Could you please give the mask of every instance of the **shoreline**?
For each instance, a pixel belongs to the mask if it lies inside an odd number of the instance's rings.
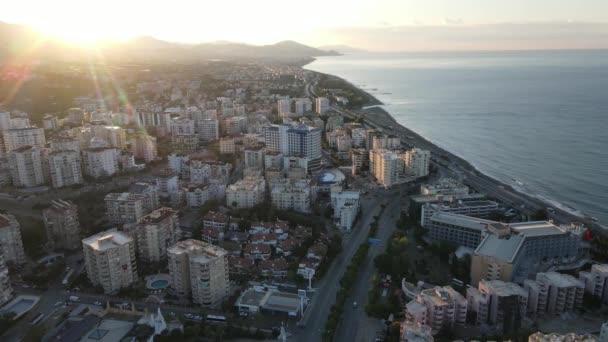
[[[385,105],[371,94],[339,76],[319,72],[308,69],[304,69],[318,75],[322,75],[335,78],[356,89],[367,97],[368,101],[362,108],[349,110],[356,114],[362,115],[367,122],[393,134],[399,135],[403,140],[404,134],[409,145],[427,149],[440,158],[444,159],[448,162],[456,165],[477,178],[496,188],[512,194],[524,200],[522,204],[531,206],[536,210],[551,208],[557,213],[551,218],[561,223],[582,222],[591,228],[595,228],[608,233],[608,228],[598,222],[594,222],[582,210],[563,204],[558,201],[545,198],[537,194],[529,194],[521,191],[506,183],[481,172],[469,162],[463,158],[439,146],[412,130],[400,124],[390,113],[380,106]],[[445,170],[453,176],[453,171],[449,167]],[[492,198],[491,194],[486,195]]]

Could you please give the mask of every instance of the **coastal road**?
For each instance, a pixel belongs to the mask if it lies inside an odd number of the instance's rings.
[[[401,200],[399,196],[390,200],[379,220],[379,228],[376,238],[380,239],[381,243],[371,245],[368,252],[368,256],[361,267],[351,295],[346,303],[342,317],[335,336],[335,341],[340,342],[366,342],[373,341],[378,334],[383,332],[384,325],[381,320],[367,316],[364,308],[368,301],[368,295],[371,283],[371,278],[375,271],[374,261],[375,257],[383,253],[386,249],[387,243],[396,227],[396,223],[399,218],[401,210]],[[358,302],[358,308],[353,308],[353,302]]]
[[[372,194],[367,196],[362,196],[361,211],[362,215],[349,235],[344,238],[343,245],[343,251],[335,259],[326,274],[316,285],[316,292],[308,306],[301,321],[303,325],[292,332],[295,341],[307,342],[312,341],[320,341],[324,330],[331,306],[335,303],[336,294],[339,288],[339,282],[360,244],[366,241],[369,228],[374,216],[379,212],[381,204],[389,202],[393,199],[395,195],[382,197],[376,194]]]

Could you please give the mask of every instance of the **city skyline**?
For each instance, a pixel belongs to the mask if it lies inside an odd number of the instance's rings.
[[[349,2],[341,0],[328,3],[312,0],[294,10],[287,10],[283,1],[268,0],[261,4],[237,0],[229,3],[200,4],[184,0],[173,2],[171,8],[135,1],[120,3],[116,1],[93,2],[86,6],[70,0],[60,0],[49,4],[27,1],[12,4],[0,16],[0,21],[28,25],[43,33],[72,43],[89,44],[96,41],[128,39],[144,35],[164,40],[189,43],[231,41],[259,45],[270,44],[285,40],[294,40],[313,46],[345,44],[364,49],[378,51],[423,50],[499,50],[575,48],[608,48],[608,3],[594,0],[582,2],[541,0],[532,3],[521,0],[505,2],[501,1],[406,1],[384,0],[379,2],[363,1]]]

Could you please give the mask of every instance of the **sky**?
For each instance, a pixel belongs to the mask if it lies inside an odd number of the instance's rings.
[[[13,0],[11,4],[4,4],[0,16],[0,21],[31,25],[43,32],[74,42],[86,42],[105,39],[125,39],[140,35],[149,35],[161,39],[184,42],[201,42],[225,40],[258,44],[268,44],[289,39],[316,46],[332,44],[346,44],[366,49],[383,50],[511,49],[541,47],[553,48],[608,47],[608,0],[313,0],[300,1],[286,0],[174,0],[170,1],[118,0]]]

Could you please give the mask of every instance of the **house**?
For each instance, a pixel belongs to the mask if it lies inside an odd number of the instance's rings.
[[[300,241],[293,238],[289,238],[287,239],[279,242],[276,248],[276,253],[281,254],[286,257],[290,256],[296,248],[300,245]]]
[[[201,240],[209,243],[217,245],[220,241],[223,241],[224,237],[224,233],[220,230],[212,228],[203,228],[201,235]]]
[[[243,252],[244,257],[253,260],[266,260],[270,259],[271,254],[271,250],[270,245],[264,244],[259,244],[249,243],[245,245]]]
[[[265,222],[255,222],[257,223],[252,223],[250,228],[249,231],[250,234],[267,234],[273,231],[274,227],[275,226],[271,223]]]
[[[260,244],[265,244],[269,245],[276,246],[277,242],[277,238],[276,234],[272,233],[259,233],[251,235],[250,240],[251,243]]]
[[[245,243],[249,240],[249,235],[247,232],[233,231],[227,231],[225,235],[225,240],[227,240],[242,244]]]
[[[300,261],[300,262],[298,266],[297,274],[301,275],[306,278],[310,271],[311,270],[315,271],[318,267],[320,265],[320,261],[316,259],[305,258]]]
[[[323,259],[326,255],[329,248],[325,245],[317,242],[317,243],[309,248],[308,252],[306,256],[307,258],[319,260],[319,261]]]
[[[237,257],[229,256],[228,259],[229,271],[230,277],[237,276],[250,276],[255,269],[255,265],[252,259]]]
[[[262,276],[277,279],[281,279],[286,277],[289,265],[285,259],[281,258],[269,260],[263,260],[259,262],[258,267]]]
[[[203,218],[203,228],[211,228],[223,231],[226,227],[228,223],[228,216],[223,214],[219,212],[209,211]]]

